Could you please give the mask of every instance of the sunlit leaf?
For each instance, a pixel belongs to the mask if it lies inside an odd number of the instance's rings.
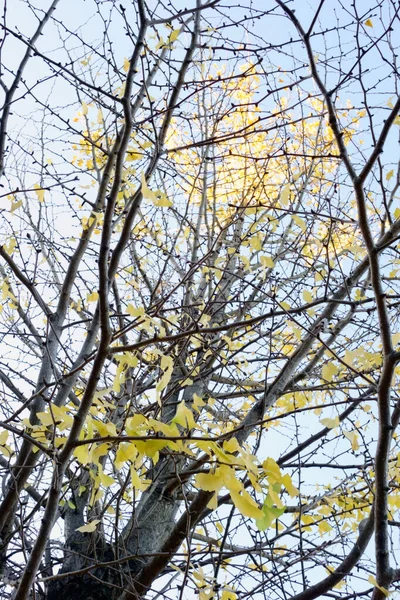
[[[100,520],[98,519],[94,519],[89,523],[78,528],[75,530],[84,533],[91,533],[95,531],[97,526],[100,522]]]
[[[280,201],[283,206],[287,206],[289,204],[290,194],[290,185],[288,184],[286,185],[285,185],[283,189],[280,197]]]
[[[127,442],[119,444],[114,461],[114,467],[119,471],[126,462],[135,460],[138,455],[138,450],[135,444],[131,442]]]
[[[201,473],[197,474],[195,478],[196,486],[200,489],[207,491],[218,491],[224,486],[223,478],[219,469],[214,473]]]
[[[106,487],[112,486],[111,485],[116,482],[115,481],[114,478],[106,474],[102,473],[99,475],[100,483]]]
[[[153,201],[153,202],[157,200],[157,196],[156,195],[148,186],[145,176],[144,172],[142,172],[141,179],[141,189],[143,196],[143,198],[148,199]]]
[[[88,444],[83,444],[85,445],[78,446],[74,451],[74,455],[77,459],[82,465],[85,465],[91,462],[92,452],[91,446]]]
[[[327,533],[332,530],[332,526],[325,520],[324,520],[319,523],[318,524],[318,531],[322,534]]]
[[[387,597],[391,595],[391,592],[387,589],[382,586],[378,585],[378,584],[374,576],[372,575],[371,574],[368,578],[368,582],[372,585],[377,588]]]
[[[343,431],[343,435],[350,441],[352,450],[356,452],[359,448],[358,434],[354,431],[353,432],[347,431]]]
[[[282,478],[282,483],[291,497],[295,497],[299,495],[299,490],[293,485],[292,480],[289,474],[287,472]]]
[[[23,203],[22,200],[15,200],[11,202],[10,212],[11,214],[15,212],[17,209],[21,207]]]
[[[221,599],[222,600],[236,600],[238,596],[237,595],[236,593],[230,590],[225,590],[222,592]]]
[[[262,466],[265,473],[271,485],[278,482],[279,484],[282,480],[282,477],[280,468],[274,459],[269,457],[263,462]]]
[[[152,484],[151,480],[141,479],[139,475],[133,465],[132,465],[130,470],[131,476],[131,482],[134,489],[140,491],[144,491]]]
[[[275,263],[274,264],[274,260],[271,257],[267,256],[260,256],[260,261],[261,265],[265,268],[273,268]]]
[[[297,215],[293,215],[293,220],[296,224],[301,230],[303,232],[305,232],[307,227],[305,222],[301,217]]]
[[[241,494],[235,491],[231,491],[231,497],[234,504],[238,510],[243,516],[247,516],[256,519],[260,519],[264,517],[263,513],[260,509],[255,501],[246,490],[243,490]]]
[[[339,417],[334,417],[336,418],[324,418],[320,420],[321,425],[329,429],[332,429],[339,426],[340,422]]]
[[[330,382],[333,378],[338,372],[338,368],[334,363],[330,362],[323,364],[322,371],[322,378],[326,381]]]
[[[196,425],[193,415],[192,411],[186,405],[183,399],[178,405],[175,415],[171,422],[176,424],[189,429],[193,429]]]
[[[35,192],[40,203],[44,202],[44,198],[45,190],[41,188],[41,186],[37,184],[34,185]]]
[[[169,42],[172,43],[176,41],[180,33],[180,29],[176,29],[172,31],[169,36]]]

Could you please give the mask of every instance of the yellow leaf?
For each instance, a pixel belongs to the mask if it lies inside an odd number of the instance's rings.
[[[160,207],[169,207],[173,205],[173,201],[169,200],[166,194],[159,191],[156,194],[156,199],[152,201],[154,205]]]
[[[140,435],[147,431],[150,427],[147,418],[143,415],[137,412],[133,417],[129,417],[126,421],[125,427],[127,435],[133,436]]]
[[[313,297],[310,291],[306,290],[304,290],[303,293],[303,298],[305,302],[309,303],[313,301]]]
[[[193,429],[196,425],[193,415],[192,411],[187,407],[183,399],[178,406],[174,417],[171,422],[176,424],[189,429]]]
[[[327,362],[322,368],[322,377],[324,380],[329,382],[332,381],[334,375],[336,375],[338,371],[338,367],[333,363],[331,362]]]
[[[101,421],[97,420],[93,421],[93,423],[94,429],[96,429],[101,437],[116,436],[117,434],[116,428],[115,424],[111,422],[105,423]]]
[[[162,36],[161,35],[158,43],[155,47],[155,50],[158,50],[162,48],[166,45],[164,40]]]
[[[78,446],[74,451],[74,455],[81,464],[84,465],[88,464],[91,460],[92,451],[89,446],[89,444],[83,444],[85,445]]]
[[[44,196],[45,190],[41,188],[38,184],[35,184],[34,186],[35,192],[40,203],[41,201],[41,204],[44,200]]]
[[[59,407],[53,404],[48,412],[38,412],[37,416],[43,426],[50,426],[57,425],[60,431],[61,431],[72,425],[73,420],[71,416],[67,414],[65,407]]]
[[[14,212],[20,207],[21,207],[23,203],[22,200],[17,201],[17,200],[13,201],[12,201],[10,209],[10,213],[12,214]]]
[[[128,150],[127,153],[126,158],[127,162],[132,162],[138,160],[140,160],[143,156],[143,154],[137,151],[132,151]]]
[[[273,268],[275,264],[273,259],[270,257],[265,255],[260,257],[260,261],[261,265],[265,268]]]
[[[120,393],[121,387],[121,383],[122,385],[125,381],[125,373],[123,372],[124,366],[123,362],[118,366],[115,377],[113,382],[112,391],[116,393]]]
[[[326,533],[332,530],[332,528],[326,520],[322,521],[318,524],[318,529],[321,534]]]
[[[114,478],[106,474],[102,473],[99,477],[101,484],[108,488],[110,486],[115,482]]]
[[[13,452],[11,448],[8,446],[0,446],[0,453],[2,454],[8,459],[12,456]],[[35,448],[32,452],[36,452]]]
[[[180,33],[180,29],[176,29],[172,31],[169,37],[169,43],[171,43],[175,42],[178,37]]]
[[[236,600],[237,598],[237,594],[234,592],[230,590],[225,590],[222,592],[221,599],[222,600]]]
[[[215,511],[218,507],[218,498],[217,494],[213,494],[206,507],[213,511]]]
[[[157,195],[151,190],[150,189],[147,184],[144,172],[142,172],[141,179],[141,189],[143,197],[143,198],[151,200],[154,202],[157,201]]]
[[[396,208],[394,212],[394,216],[396,220],[400,219],[400,208]]]
[[[359,445],[357,433],[355,432],[344,431],[343,433],[346,438],[350,441],[351,445],[353,451],[357,451],[359,449]]]
[[[334,417],[336,418],[325,418],[320,420],[321,425],[328,428],[328,429],[332,429],[338,426],[339,426],[340,422],[339,417]]]
[[[98,124],[102,124],[103,122],[103,117],[102,110],[103,109],[99,108],[97,114],[97,122]]]
[[[192,575],[196,581],[203,585],[204,584],[205,586],[205,578],[204,573],[202,568],[200,567],[198,571],[199,572],[194,571],[193,570]]]
[[[119,444],[114,463],[115,469],[120,470],[123,465],[128,461],[134,461],[138,454],[138,451],[134,443],[125,443]]]
[[[98,292],[96,291],[95,291],[90,294],[88,294],[87,298],[87,302],[96,302],[98,300],[99,296]]]
[[[378,588],[387,598],[390,594],[389,590],[388,590],[382,586],[378,585],[377,581],[376,580],[373,576],[374,575],[370,575],[368,578],[368,582],[372,585],[377,588]]]
[[[283,504],[281,500],[280,495],[276,492],[274,490],[272,486],[269,488],[268,495],[274,505],[279,508],[283,508]]]
[[[82,108],[82,112],[83,116],[86,116],[88,113],[88,104],[87,106],[86,102],[82,101],[82,105],[81,103]]]
[[[220,534],[222,534],[224,531],[224,529],[221,523],[217,521],[216,523],[215,521],[215,526]]]
[[[15,238],[11,238],[9,242],[5,244],[3,244],[3,249],[11,256],[13,253],[15,249],[16,245],[16,240]],[[9,297],[15,300],[16,300],[13,294],[8,289],[8,293],[7,297]]]
[[[159,453],[163,448],[167,447],[171,448],[174,447],[174,442],[165,440],[164,441],[161,437],[160,440],[136,441],[136,445],[139,451],[140,452],[153,459],[154,465],[158,461],[158,457]]]
[[[243,490],[242,495],[235,491],[231,491],[231,498],[234,504],[240,513],[244,516],[250,517],[256,519],[260,519],[264,516],[263,512],[259,508],[257,504],[247,491]]]
[[[7,441],[9,433],[7,430],[3,430],[0,434],[0,445],[5,445]]]
[[[171,378],[173,370],[173,359],[169,356],[163,355],[161,358],[161,368],[164,372],[162,376],[156,385],[157,400],[160,404],[160,395],[163,390],[167,387]]]
[[[123,70],[126,72],[128,72],[130,66],[130,62],[128,58],[125,58],[124,61],[123,66]]]
[[[206,405],[206,402],[199,396],[195,393],[193,395],[193,400],[192,405],[194,410],[199,413],[202,406]]]
[[[295,497],[299,495],[299,491],[293,484],[291,478],[289,474],[285,474],[282,478],[282,483],[285,487],[291,497]]]
[[[282,477],[280,468],[274,459],[270,458],[267,458],[262,465],[264,471],[271,485],[275,483],[279,483],[282,481]]]
[[[227,465],[233,465],[239,462],[238,458],[229,454],[222,449],[215,443],[210,449],[214,452],[215,456],[221,464],[221,471],[224,475],[224,482],[225,486],[230,490],[233,485],[233,488],[238,490],[241,489],[240,484],[238,488],[238,481],[233,472]]]
[[[289,202],[290,196],[290,184],[286,184],[283,189],[280,197],[280,201],[282,205],[287,206]]]
[[[128,314],[133,317],[142,317],[146,314],[145,313],[144,307],[134,307],[130,302],[127,306],[127,310],[126,308]]]
[[[369,27],[373,28],[373,24],[371,20],[372,19],[367,19],[364,24]]]
[[[254,234],[250,240],[250,244],[251,248],[255,251],[260,251],[262,248],[262,242],[260,236],[255,235]]]
[[[131,482],[134,489],[140,491],[144,491],[149,487],[152,482],[151,480],[142,480],[133,465],[132,465],[130,470],[131,476]]]
[[[386,175],[386,180],[388,181],[392,178],[394,174],[394,170],[393,169],[389,171]]]
[[[305,232],[306,228],[306,224],[304,220],[300,217],[297,215],[293,215],[293,220],[296,224],[302,231],[303,232]]]
[[[109,445],[105,443],[104,444],[100,444],[94,448],[93,452],[92,453],[91,461],[95,464],[99,464],[99,459],[107,454],[109,450]]]
[[[239,452],[241,448],[236,438],[234,437],[229,440],[224,442],[223,444],[223,448],[226,452],[231,453]]]
[[[219,469],[214,473],[200,473],[196,475],[195,482],[197,487],[205,491],[219,491],[223,487],[224,483]]]
[[[84,533],[90,533],[94,532],[97,526],[100,522],[100,520],[99,519],[95,519],[89,523],[78,528],[75,530]]]

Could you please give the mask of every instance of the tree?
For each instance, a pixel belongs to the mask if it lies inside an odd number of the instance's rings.
[[[400,498],[398,424],[400,417],[399,380],[400,167],[398,149],[400,99],[397,61],[400,7],[395,0],[314,3],[312,7],[279,0],[224,5],[221,0],[195,1],[186,6],[160,2],[74,2],[71,8],[56,0],[46,9],[27,0],[5,2],[2,21],[0,164],[2,179],[1,256],[2,324],[0,462],[3,492],[0,507],[2,598],[56,600],[131,600],[143,597],[219,599],[254,598],[309,600],[320,597],[381,599],[400,588],[400,569],[397,562]]]

